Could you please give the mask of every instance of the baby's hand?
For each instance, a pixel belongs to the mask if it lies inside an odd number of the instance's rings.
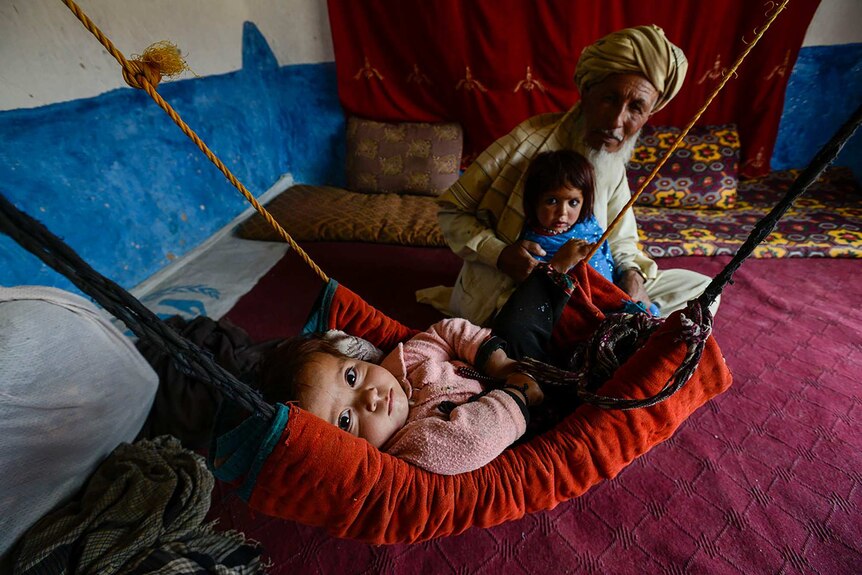
[[[543,401],[544,397],[543,392],[537,381],[531,377],[521,372],[517,372],[507,376],[505,386],[513,388],[521,393],[525,398],[527,406],[531,406],[540,405]]]
[[[572,238],[563,245],[552,258],[549,263],[554,269],[561,273],[566,273],[580,261],[585,258],[592,245],[584,240],[576,238]]]

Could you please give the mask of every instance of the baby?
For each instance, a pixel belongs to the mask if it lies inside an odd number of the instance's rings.
[[[261,386],[265,399],[275,402],[296,401],[300,407],[388,453],[434,473],[455,474],[477,469],[491,461],[525,432],[529,417],[528,407],[542,402],[543,395],[539,385],[531,377],[516,370],[517,363],[508,357],[499,338],[493,337],[489,329],[476,326],[463,319],[445,319],[398,346],[379,365],[345,355],[331,342],[320,336],[302,336],[288,340],[270,353],[263,366]],[[487,376],[506,382],[501,387],[487,389],[463,369],[470,366]]]
[[[570,240],[565,261],[553,257],[551,263],[540,263],[512,295],[493,322],[494,331],[476,326],[464,319],[445,319],[400,345],[378,363],[367,342],[338,341],[324,335],[301,336],[284,342],[268,354],[261,372],[261,390],[269,402],[295,401],[300,407],[388,453],[438,474],[455,474],[475,470],[490,462],[525,433],[529,419],[528,407],[542,403],[545,394],[533,378],[517,369],[517,360],[529,357],[552,362],[547,350],[552,330],[574,290],[574,280],[563,272],[584,258],[590,245],[578,239]],[[502,386],[486,388],[476,379],[476,371],[502,382]]]

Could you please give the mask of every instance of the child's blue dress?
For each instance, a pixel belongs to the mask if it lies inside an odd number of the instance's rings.
[[[553,235],[544,233],[539,229],[528,225],[524,230],[523,239],[536,242],[546,251],[546,256],[536,258],[542,261],[549,261],[565,243],[574,238],[581,239],[591,243],[597,242],[603,234],[603,230],[593,215],[583,221],[575,224],[565,232]],[[589,262],[591,266],[604,276],[610,282],[614,283],[614,262],[608,242],[604,241]]]
[[[524,229],[523,239],[536,242],[546,251],[546,255],[541,257],[535,256],[539,260],[548,262],[566,242],[573,238],[581,239],[593,244],[601,238],[603,232],[594,215],[585,220],[575,224],[568,231],[558,234],[548,234],[530,226]],[[615,279],[614,274],[615,265],[607,239],[590,259],[590,265],[609,281],[613,283]],[[660,308],[653,302],[647,310],[639,301],[636,305],[657,318],[660,314]]]

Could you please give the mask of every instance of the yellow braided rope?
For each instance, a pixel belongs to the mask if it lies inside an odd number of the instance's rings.
[[[660,159],[652,171],[615,218],[607,227],[600,239],[594,244],[584,259],[589,261],[624,215],[626,210],[630,209],[641,194],[656,176],[665,163],[682,143],[687,134],[713,101],[742,63],[755,45],[759,41],[778,15],[788,4],[790,0],[784,0],[768,18],[764,26],[759,30],[755,29],[755,38],[742,52],[728,71],[723,74],[723,79],[713,90],[703,105],[684,128],[664,157]],[[771,1],[767,3],[775,7],[775,3]]]
[[[142,89],[165,111],[184,134],[189,137],[228,180],[252,205],[316,274],[325,282],[329,281],[328,276],[320,268],[246,188],[158,93],[155,88],[161,78],[159,72],[144,62],[127,59],[72,0],[61,0],[117,61],[122,67],[124,79],[130,86]]]

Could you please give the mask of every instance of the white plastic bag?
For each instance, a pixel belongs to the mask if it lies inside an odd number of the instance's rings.
[[[158,385],[157,376],[131,343],[90,302],[68,292],[46,287],[0,288],[0,555],[6,553],[12,545],[36,520],[80,489],[97,465],[120,443],[133,440],[145,421]]]

